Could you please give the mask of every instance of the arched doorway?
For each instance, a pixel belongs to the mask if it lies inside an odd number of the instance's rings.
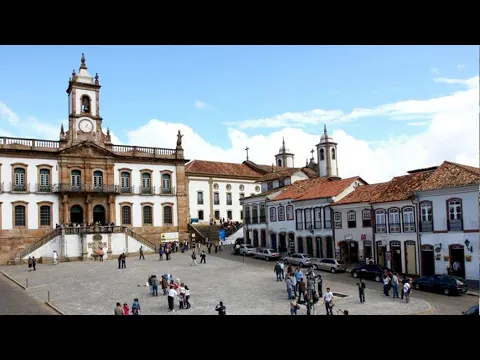
[[[260,232],[261,236],[260,235],[261,241],[261,247],[265,247],[267,246],[266,241],[266,232],[263,228]]]
[[[311,237],[307,237],[306,239],[307,245],[307,254],[311,257],[312,257],[313,259],[314,255],[313,238]]]
[[[70,221],[71,223],[82,224],[83,222],[83,208],[79,205],[75,205],[71,207],[70,212]]]
[[[94,223],[95,223],[99,222],[101,225],[105,225],[106,223],[106,219],[105,208],[101,205],[95,205],[93,209],[93,219]]]
[[[407,240],[409,241],[405,241],[405,260],[406,274],[411,275],[417,275],[417,271],[416,264],[417,261],[416,256],[417,255],[416,248],[416,242],[411,240]]]
[[[315,241],[316,243],[316,257],[319,258],[323,258],[323,245],[321,237],[316,237]]]
[[[259,247],[259,241],[258,230],[253,230],[253,245],[255,248]]]
[[[464,245],[458,244],[449,245],[450,261],[450,268],[453,272],[453,275],[465,278],[465,258]]]
[[[287,252],[286,234],[284,233],[280,233],[279,236],[280,253],[281,252]]]
[[[426,244],[421,246],[421,253],[422,271],[422,275],[425,276],[430,276],[435,274],[434,246]]]
[[[366,262],[373,258],[372,250],[372,242],[369,240],[365,240],[363,244],[364,246],[364,259]]]
[[[377,259],[376,263],[379,265],[387,267],[386,252],[386,247],[383,243],[382,241],[377,241]]]
[[[247,230],[245,232],[245,244],[251,244],[250,232],[251,231]]]
[[[297,240],[298,251],[296,252],[301,253],[305,252],[304,251],[304,248],[303,237],[298,237]]]
[[[276,234],[271,234],[271,247],[275,250],[277,251],[277,238]]]
[[[332,238],[328,236],[328,237],[325,238],[326,246],[326,257],[329,258],[333,258],[335,257],[334,250],[333,242]]]
[[[401,242],[399,241],[391,241],[390,243],[391,263],[391,269],[395,272],[403,273],[402,272],[402,261],[401,246]]]
[[[295,234],[293,233],[289,233],[288,236],[288,253],[294,253],[295,251]]]

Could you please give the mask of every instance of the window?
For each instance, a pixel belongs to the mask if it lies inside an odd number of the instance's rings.
[[[286,217],[287,221],[291,221],[295,219],[294,218],[293,205],[287,205],[286,208]]]
[[[229,184],[226,185],[226,190],[229,191],[231,191],[231,185]]]
[[[285,221],[285,210],[284,206],[279,206],[277,212],[278,210],[278,221]]]
[[[248,224],[250,223],[251,219],[250,212],[250,208],[249,206],[245,206],[245,223]]]
[[[214,205],[219,205],[220,203],[219,197],[219,193],[217,192],[215,192],[214,195]]]
[[[240,193],[239,196],[240,199],[242,199],[246,196],[245,195],[244,193]]]
[[[226,199],[227,205],[232,205],[232,195],[231,193],[227,193],[226,195]]]
[[[81,171],[79,170],[72,170],[71,173],[71,185],[73,188],[77,188],[81,186]]]
[[[24,205],[17,205],[15,206],[14,207],[14,226],[17,227],[26,227],[26,206]]]
[[[320,149],[320,160],[324,160],[325,158],[325,156],[324,149]]]
[[[428,201],[424,201],[420,203],[420,231],[423,232],[432,232],[433,230],[433,209],[432,202]]]
[[[219,188],[219,186],[216,182],[213,186],[214,191],[215,190],[218,190]]]
[[[198,213],[198,219],[200,220],[204,220],[204,212],[203,210],[199,210]]]
[[[312,230],[313,228],[312,224],[312,220],[311,215],[312,217],[311,210],[312,209],[304,209],[305,228],[305,230]]]
[[[280,167],[282,166],[282,162],[281,159],[277,159],[277,166]]]
[[[260,204],[260,217],[259,222],[261,223],[265,223],[266,218],[265,213],[265,204]]]
[[[335,229],[341,229],[342,227],[342,216],[340,212],[335,212],[334,215],[334,223]]]
[[[362,213],[362,227],[371,227],[371,211],[369,210],[363,210]]]
[[[141,176],[141,187],[142,185],[141,192],[143,194],[150,194],[152,193],[151,180],[151,174],[147,172],[143,172]]]
[[[40,226],[51,226],[51,206],[47,205],[44,205],[40,206]]]
[[[301,209],[297,209],[295,213],[296,217],[296,230],[303,230],[303,222],[302,211]],[[287,208],[288,210],[288,207]]]
[[[258,223],[258,207],[257,205],[253,205],[252,208],[252,223],[254,224]]]
[[[356,212],[354,211],[348,211],[347,214],[347,224],[348,228],[356,228]]]
[[[389,209],[389,232],[392,233],[396,233],[400,232],[400,210],[397,208],[391,208],[393,209]]]
[[[227,219],[228,221],[232,220],[232,212],[231,210],[227,210]]]
[[[239,188],[239,190],[243,192],[244,190],[244,185],[240,185]]]
[[[42,192],[50,192],[51,190],[50,184],[51,186],[50,179],[50,169],[40,169],[40,175],[39,191]]]
[[[14,186],[13,190],[16,191],[26,191],[26,181],[25,183],[26,172],[24,168],[15,167],[14,172]]]
[[[171,205],[167,205],[163,207],[163,223],[166,224],[173,224],[173,216],[172,207]]]
[[[273,188],[273,181],[268,181],[267,184],[267,190],[272,190]]]
[[[381,209],[375,211],[375,223],[376,233],[386,233],[386,217],[385,210]]]
[[[143,219],[143,225],[153,225],[153,209],[152,205],[148,204],[150,205],[143,205],[142,211]]]
[[[243,220],[244,219],[243,214],[243,210],[240,210],[240,220]]]
[[[284,178],[282,178],[278,180],[279,182],[279,187],[283,187],[285,186],[285,182]]]
[[[324,229],[330,229],[332,228],[331,219],[331,213],[332,215],[331,209],[329,206],[325,206],[324,209]]]
[[[131,210],[131,205],[124,205],[122,206],[121,207],[121,221],[122,225],[132,225]]]
[[[412,207],[405,207],[403,210],[403,231],[406,232],[415,232],[415,227],[414,208]]]
[[[84,113],[90,113],[91,111],[91,103],[90,99],[87,95],[83,95],[81,98],[81,112]]]
[[[171,185],[171,175],[169,174],[162,174],[162,193],[166,193],[169,194],[172,192]]]
[[[448,214],[448,230],[451,231],[461,231],[463,230],[462,219],[462,204],[461,199],[449,199],[451,200],[447,200]]]
[[[93,184],[95,189],[102,188],[103,182],[103,175],[102,171],[94,171],[93,176],[94,184]]]
[[[204,203],[203,193],[202,191],[198,191],[197,194],[197,204],[199,205],[203,205]]]
[[[332,159],[335,160],[336,156],[335,150],[333,147],[331,150],[332,155]]]
[[[130,174],[131,173],[123,171],[125,172],[121,172],[121,192],[124,193],[129,193],[131,192],[130,183]]]
[[[316,207],[314,210],[314,228],[317,229],[321,229],[322,227],[322,211],[321,207]]]
[[[270,213],[270,221],[273,222],[277,221],[277,212],[275,207],[270,207],[269,211]]]

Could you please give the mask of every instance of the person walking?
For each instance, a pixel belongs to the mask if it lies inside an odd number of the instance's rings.
[[[201,255],[200,253],[201,261],[200,259],[200,264],[202,263],[206,264],[206,254],[202,249]]]
[[[177,296],[177,291],[175,290],[173,285],[170,285],[170,289],[168,291],[168,305],[170,312],[174,312],[175,297]]]
[[[32,256],[32,263],[33,271],[36,271],[36,260],[34,256]]]
[[[140,246],[139,253],[139,260],[143,260],[141,259],[145,260],[143,249],[143,246]]]
[[[333,315],[333,310],[332,312],[333,306],[333,294],[330,290],[330,288],[326,288],[326,292],[324,296],[324,302],[326,310],[326,315]]]
[[[151,280],[152,286],[152,296],[158,296],[158,280],[156,276],[154,274]]]
[[[124,315],[124,312],[122,307],[120,303],[118,302],[117,301],[116,306],[114,310],[114,315]]]
[[[215,309],[218,313],[218,315],[226,315],[226,307],[221,300],[220,302],[216,307]]]
[[[274,272],[276,275],[276,281],[282,281],[282,275],[281,277],[282,270],[280,265],[281,261],[278,261],[276,265],[274,267]]]
[[[192,251],[191,259],[192,257],[192,261],[191,266],[196,266],[198,265],[196,261],[196,257],[195,250]]]
[[[393,295],[393,298],[400,298],[399,293],[399,277],[398,273],[393,273],[392,278]]]
[[[357,285],[359,293],[360,303],[364,304],[365,302],[365,290],[366,286],[362,279],[359,279],[359,283],[357,283]]]
[[[190,299],[190,291],[188,286],[186,284],[185,287],[185,307],[186,309],[190,309],[191,307],[191,305],[189,301]]]
[[[291,278],[287,273],[287,279],[286,277],[285,281],[287,288],[287,292],[288,300],[291,300],[293,297],[293,286]]]
[[[31,271],[32,271],[32,267],[33,263],[32,259],[29,255],[28,262],[28,270]]]
[[[389,296],[389,292],[391,281],[387,274],[384,274],[383,277],[383,291],[385,296]]]
[[[409,278],[405,275],[404,275],[402,280],[401,299],[402,301],[404,298],[404,293],[403,288],[405,284],[409,282]]]
[[[293,296],[290,301],[290,311],[291,315],[297,315],[297,312],[300,307],[298,304],[295,296]]]
[[[140,304],[138,298],[135,298],[132,304],[132,315],[140,315],[141,307],[140,309]]]
[[[409,303],[410,301],[410,299],[411,287],[409,282],[406,282],[403,286],[403,291],[406,303]]]
[[[56,265],[58,264],[58,254],[54,249],[53,254],[53,264]]]

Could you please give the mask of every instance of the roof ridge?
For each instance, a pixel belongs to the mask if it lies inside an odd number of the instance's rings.
[[[474,174],[474,175],[479,176],[480,176],[480,173],[477,172],[472,169],[469,168],[472,166],[456,163],[450,161],[446,161],[444,162],[460,168]],[[480,168],[478,168],[479,170],[480,172]]]

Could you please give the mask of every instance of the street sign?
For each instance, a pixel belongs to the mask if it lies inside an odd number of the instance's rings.
[[[387,251],[386,253],[386,257],[387,261],[390,261],[391,259],[391,251]]]

